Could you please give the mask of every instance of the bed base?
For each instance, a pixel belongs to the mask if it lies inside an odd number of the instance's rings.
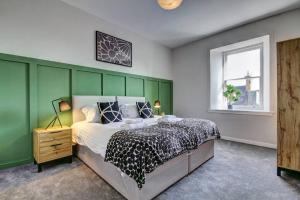
[[[123,173],[116,167],[110,163],[104,162],[104,158],[102,156],[91,151],[88,147],[84,146],[78,145],[78,149],[77,156],[87,165],[95,172],[127,199],[132,200],[146,200],[151,199],[158,195],[172,185],[187,175],[198,167],[205,162],[214,156],[214,141],[212,140],[204,143],[198,147],[199,148],[188,153],[183,154],[167,162],[155,169],[152,173],[146,174],[146,182],[141,190],[137,187],[136,182],[131,178],[127,175]]]
[[[214,157],[214,140],[210,140],[202,144],[197,148],[199,149],[194,150],[189,153],[189,160],[188,158],[189,164],[189,173],[193,172],[196,169],[204,163],[213,157]]]

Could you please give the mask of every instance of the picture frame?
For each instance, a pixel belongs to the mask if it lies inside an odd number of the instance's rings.
[[[96,60],[99,61],[114,64],[120,65],[128,67],[132,67],[132,43],[130,42],[116,37],[99,31],[96,31]]]

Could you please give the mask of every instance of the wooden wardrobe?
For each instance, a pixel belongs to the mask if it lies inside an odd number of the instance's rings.
[[[288,169],[296,171],[300,171],[300,38],[286,41],[277,43],[277,61],[278,65],[277,72],[277,85],[278,91],[277,95],[278,100],[277,135],[277,175],[280,176],[282,169]]]

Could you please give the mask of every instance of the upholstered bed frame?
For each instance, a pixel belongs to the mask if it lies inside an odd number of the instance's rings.
[[[104,162],[104,158],[100,154],[96,154],[87,147],[79,145],[77,151],[77,156],[94,171],[126,198],[132,200],[138,200],[151,199],[158,195],[163,191],[175,183],[182,178],[186,176],[202,164],[214,156],[214,141],[210,140],[197,147],[199,148],[188,153],[185,153],[169,161],[155,169],[152,173],[146,175],[146,182],[141,190],[137,186],[135,181],[127,175],[123,173],[116,167],[110,163]],[[135,104],[136,101],[145,101],[145,97],[132,97],[98,96],[73,96],[73,123],[84,120],[84,117],[80,110],[83,106],[92,105],[96,102],[113,101],[118,100],[119,104]]]

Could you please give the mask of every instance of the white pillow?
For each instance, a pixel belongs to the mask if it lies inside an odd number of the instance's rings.
[[[138,118],[140,117],[138,112],[137,107],[135,104],[121,104],[119,107],[121,111],[122,117],[125,118]]]
[[[134,124],[143,123],[143,119],[141,118],[128,118],[130,119],[125,119],[125,123],[128,124]]]
[[[165,115],[161,117],[164,119],[175,119],[177,117],[174,115]]]
[[[99,123],[101,122],[100,117],[99,108],[98,110],[97,104],[93,104],[95,105],[86,106],[81,108],[82,113],[84,114],[86,119],[85,121],[91,123]]]

